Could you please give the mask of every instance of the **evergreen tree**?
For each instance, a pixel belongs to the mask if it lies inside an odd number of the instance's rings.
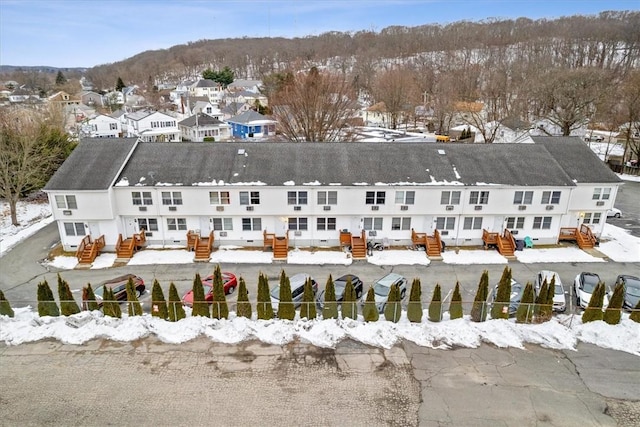
[[[86,287],[83,288],[83,309],[91,311],[95,310],[99,310],[99,306],[96,300],[95,294],[89,282]]]
[[[449,308],[450,318],[452,320],[464,317],[463,316],[463,312],[462,301],[459,282],[457,282],[453,293]]]
[[[67,83],[67,80],[62,72],[63,71],[58,71],[56,78],[56,86],[61,86]]]
[[[184,309],[176,288],[173,282],[171,282],[169,290],[168,311],[168,315],[169,321],[174,322],[178,321],[185,318],[186,316]]]
[[[596,286],[591,296],[589,303],[587,307],[583,313],[582,318],[583,323],[599,320],[603,320],[603,312],[602,310],[605,291],[605,286],[603,282],[599,282]]]
[[[537,318],[542,322],[546,314],[546,305],[547,297],[549,293],[549,288],[548,283],[546,277],[542,283],[539,290],[538,294],[535,299],[534,313]]]
[[[0,315],[4,315],[10,317],[14,317],[14,312],[10,304],[10,303],[6,298],[1,289],[0,291]]]
[[[164,320],[168,320],[168,309],[166,301],[161,287],[157,279],[154,279],[152,290],[152,308],[151,312],[152,316],[157,317]]]
[[[488,272],[486,269],[482,274],[478,287],[474,300],[471,312],[471,320],[475,322],[482,322],[486,320],[487,311],[486,302],[488,295],[488,291],[489,281]]]
[[[429,315],[429,320],[432,322],[440,322],[442,319],[442,305],[441,288],[439,284],[436,284],[433,294],[432,299],[429,305],[428,311]]]
[[[553,275],[547,289],[547,295],[545,304],[544,309],[545,316],[541,321],[546,321],[550,320],[553,316],[553,300],[555,293],[555,275]]]
[[[300,318],[303,319],[314,320],[317,316],[316,309],[312,284],[311,278],[307,278],[305,282],[304,288],[303,299],[300,311]]]
[[[115,296],[112,288],[109,288],[109,296],[111,303],[112,307],[113,317],[120,318],[122,317],[122,314],[120,305]]]
[[[368,291],[363,309],[363,317],[366,322],[373,322],[379,320],[379,314],[375,302],[375,296],[374,291],[371,286]]]
[[[386,320],[396,323],[399,321],[401,314],[401,307],[399,286],[397,284],[393,284],[390,289],[387,301],[384,308],[384,315]]]
[[[137,297],[137,294],[134,283],[132,278],[129,279],[126,285],[128,316],[141,316],[143,311],[142,312],[142,307]]]
[[[258,284],[257,307],[257,311],[258,319],[265,320],[269,320],[273,319],[274,314],[273,309],[271,302],[268,282],[268,278],[264,274],[260,273],[259,278]]]
[[[116,299],[112,288],[104,287],[103,300],[103,312],[105,316],[117,318],[121,318],[121,309]]]
[[[624,302],[624,286],[619,282],[615,287],[611,298],[608,306],[605,310],[603,317],[603,320],[607,323],[613,325],[620,323],[621,317],[621,309]]]
[[[277,315],[279,319],[289,320],[293,320],[295,317],[295,308],[292,299],[292,295],[291,290],[290,281],[283,269],[280,279],[279,296],[279,301]]]
[[[239,288],[237,300],[237,316],[246,318],[251,319],[252,315],[252,308],[248,298],[248,293],[245,281],[241,276],[239,282]]]
[[[495,300],[491,308],[491,315],[492,319],[497,319],[499,318],[508,319],[509,315],[509,308],[511,289],[511,270],[508,266],[504,268],[498,287]]]
[[[412,283],[407,311],[407,317],[410,322],[420,323],[422,319],[423,311],[421,299],[421,283],[419,278],[414,278]]]
[[[80,309],[73,297],[69,285],[66,281],[61,278],[60,274],[57,275],[58,287],[58,292],[60,303],[60,311],[63,316],[68,316],[79,313]]]
[[[634,308],[631,313],[629,319],[637,323],[640,323],[640,301],[639,301]]]
[[[115,88],[115,90],[120,92],[123,88],[127,87],[126,86],[121,78],[122,77],[118,77],[117,82]]]
[[[201,279],[200,274],[196,273],[193,284],[192,291],[193,298],[192,307],[192,316],[210,317],[210,313],[209,306],[205,299],[204,288]]]
[[[49,316],[59,316],[60,314],[59,309],[56,303],[52,292],[46,280],[38,284],[38,290],[37,294],[38,304],[38,313],[40,317]]]
[[[330,274],[327,280],[325,288],[324,300],[324,304],[322,314],[323,319],[338,319],[338,311],[336,299],[335,289],[335,285],[332,278],[332,275]]]
[[[213,280],[213,294],[212,317],[216,319],[228,319],[228,315],[229,311],[225,295],[222,275],[219,264],[217,265],[214,271]]]
[[[516,316],[516,323],[531,323],[533,316],[534,312],[533,308],[534,298],[534,294],[535,294],[533,286],[530,282],[527,282],[521,300],[517,309]]]
[[[357,304],[357,295],[350,276],[348,276],[345,287],[341,309],[342,319],[350,318],[356,320],[357,320],[358,311]]]

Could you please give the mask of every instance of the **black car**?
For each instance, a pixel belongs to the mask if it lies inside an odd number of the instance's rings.
[[[350,278],[355,290],[356,294],[356,299],[360,298],[363,292],[363,283],[360,278],[354,275],[350,274],[346,274],[338,278],[334,281],[336,300],[339,303],[343,301],[344,293],[346,287],[347,281]],[[326,289],[317,293],[316,298],[316,304],[319,309],[323,309],[324,305],[325,293]]]
[[[640,299],[640,278],[634,276],[626,275],[619,275],[616,280],[615,284],[622,284],[624,288],[624,296],[623,309],[630,310],[634,309],[638,303]]]
[[[130,278],[132,279],[137,293],[137,297],[140,297],[146,288],[143,279],[133,274],[124,274],[126,275],[119,276],[115,278],[104,281],[98,284],[94,291],[96,301],[100,307],[103,305],[103,295],[105,287],[111,288],[117,301],[127,301],[126,285]]]

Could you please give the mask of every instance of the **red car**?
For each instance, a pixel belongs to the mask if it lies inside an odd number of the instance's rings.
[[[235,275],[231,273],[227,272],[223,272],[222,275],[224,292],[228,295],[234,293],[237,286],[237,279]],[[202,281],[204,289],[205,295],[205,301],[211,304],[213,301],[213,275],[210,275]],[[183,305],[192,306],[193,302],[193,290],[189,290],[182,298]]]

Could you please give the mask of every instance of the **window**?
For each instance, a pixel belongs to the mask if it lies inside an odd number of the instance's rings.
[[[442,191],[441,194],[441,199],[440,204],[443,205],[456,205],[460,204],[461,195],[461,191]]]
[[[382,230],[383,222],[383,218],[379,217],[373,218],[369,217],[363,219],[363,228],[368,231],[371,230]]]
[[[477,230],[482,229],[482,222],[483,218],[481,217],[466,217],[464,218],[463,229],[466,230]]]
[[[610,198],[611,188],[594,188],[594,192],[592,198],[594,200],[607,200]]]
[[[182,230],[187,230],[186,219],[184,218],[167,218],[167,229],[171,231]]]
[[[336,205],[337,203],[337,191],[318,191],[317,196],[317,204],[320,205]]]
[[[77,209],[77,206],[76,199],[74,195],[56,195],[55,198],[57,207],[60,209]]]
[[[392,230],[410,230],[411,228],[411,218],[409,217],[394,217],[396,218],[392,218]]]
[[[525,217],[508,217],[506,221],[506,228],[509,229],[523,229],[524,225]]]
[[[242,227],[243,231],[258,231],[262,229],[261,224],[261,218],[243,218],[242,221]]]
[[[84,236],[85,234],[85,228],[84,223],[79,222],[75,223],[71,222],[65,222],[64,224],[65,232],[66,236]]]
[[[591,224],[596,225],[594,224],[599,224],[601,219],[601,213],[592,213],[586,212],[583,221],[584,224]]]
[[[162,201],[163,205],[182,205],[182,199],[181,192],[162,192]]]
[[[298,230],[302,231],[308,229],[308,223],[307,218],[288,218],[288,229],[294,231]]]
[[[436,228],[439,230],[453,230],[455,227],[455,217],[437,217],[436,220]]]
[[[255,205],[260,204],[260,196],[258,191],[250,191],[252,192],[245,191],[241,191],[239,195],[240,195],[240,204],[243,205]]]
[[[366,201],[365,199],[366,204],[371,204],[371,205],[375,204],[377,205],[381,204],[385,204],[385,192],[383,191],[376,192],[374,191],[367,191],[366,194]]]
[[[474,204],[472,205],[481,204],[487,204],[488,202],[489,192],[487,191],[471,191],[470,194],[469,204]]]
[[[155,218],[138,218],[137,220],[138,226],[140,230],[151,231],[158,231],[158,220]]]
[[[395,196],[395,203],[398,204],[414,204],[415,196],[415,191],[396,191]]]
[[[132,192],[132,201],[133,205],[151,205],[153,204],[152,199],[151,192],[139,192],[135,191],[137,192]]]
[[[218,231],[226,230],[225,231],[233,230],[232,222],[232,218],[212,218],[212,220],[213,230]]]
[[[288,204],[291,205],[306,205],[307,203],[307,191],[289,191],[288,194]]]
[[[550,229],[551,227],[552,217],[534,217],[533,229]]]
[[[212,191],[214,192],[209,192],[210,202],[211,205],[226,205],[230,204],[230,193],[227,191]]]
[[[513,203],[518,205],[527,204],[532,204],[533,195],[533,191],[516,191],[514,195],[514,201]]]
[[[109,129],[112,130],[117,130],[117,123],[110,123],[109,125]]]
[[[336,218],[317,218],[317,229],[318,231],[329,230],[336,230]]]
[[[544,191],[542,195],[541,203],[544,204],[559,204],[560,200],[561,192],[559,191]]]

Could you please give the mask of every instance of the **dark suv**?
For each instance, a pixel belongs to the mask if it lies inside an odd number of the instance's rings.
[[[113,289],[114,296],[117,301],[127,301],[126,285],[129,279],[132,279],[137,293],[137,297],[140,297],[146,288],[143,279],[138,276],[131,274],[127,274],[101,282],[97,286],[94,291],[96,301],[101,308],[103,304],[103,294],[106,287]]]

